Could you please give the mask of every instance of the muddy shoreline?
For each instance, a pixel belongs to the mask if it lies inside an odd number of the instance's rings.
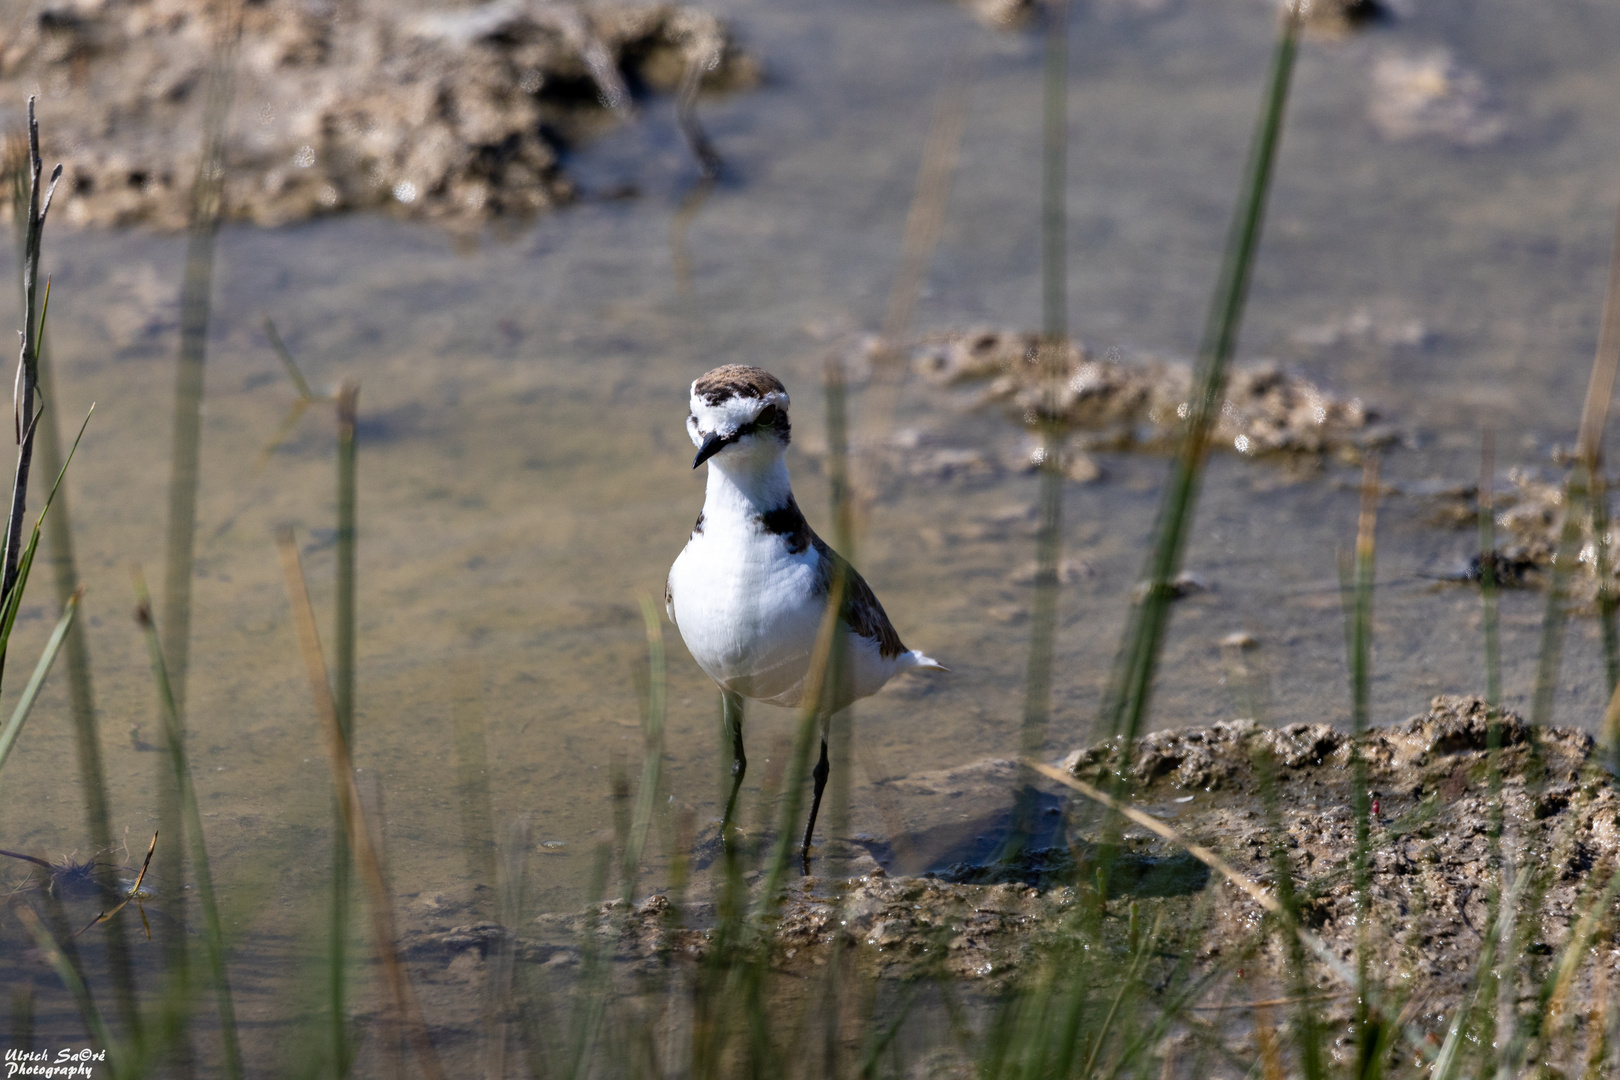
[[[272,227],[350,210],[375,209],[470,229],[496,218],[522,219],[572,200],[577,191],[562,162],[568,148],[616,124],[628,123],[651,96],[737,90],[758,84],[762,70],[717,17],[697,7],[668,3],[542,3],[535,0],[497,0],[445,13],[381,3],[344,4],[262,0],[245,4],[239,38],[202,6],[175,0],[83,0],[73,3],[32,2],[0,46],[0,122],[16,127],[25,97],[38,91],[43,155],[66,166],[56,219],[78,226],[185,228],[204,137],[205,99],[222,86],[231,97],[224,125],[224,217]]]
[[[1437,697],[1425,713],[1368,734],[1364,742],[1371,812],[1369,945],[1376,979],[1405,1002],[1413,1023],[1439,1031],[1469,987],[1493,900],[1504,880],[1527,867],[1542,892],[1527,952],[1545,968],[1554,963],[1591,894],[1614,874],[1620,854],[1620,798],[1589,734],[1565,728],[1534,729],[1513,713],[1502,714],[1493,762],[1490,712],[1478,698]],[[1105,826],[1087,803],[1075,808],[1069,848],[1047,850],[1011,869],[960,866],[916,876],[892,875],[870,855],[857,855],[856,875],[844,880],[805,878],[788,887],[760,932],[773,972],[791,979],[825,965],[834,948],[844,948],[872,974],[899,979],[925,974],[962,981],[994,996],[1035,970],[1098,901],[1093,887],[1074,887],[1073,853],[1085,860]],[[1358,901],[1348,859],[1355,846],[1350,737],[1328,726],[1299,724],[1273,729],[1239,721],[1149,734],[1135,756],[1136,806],[1166,821],[1186,838],[1209,846],[1267,891],[1276,889],[1274,845],[1285,850],[1305,923],[1342,961],[1354,958]],[[608,953],[620,974],[682,968],[707,956],[715,926],[715,902],[682,903],[660,892],[627,908],[621,900],[577,913],[545,915],[515,932],[492,922],[416,926],[407,934],[406,953],[433,985],[471,978],[504,949],[565,979],[581,968],[587,939]],[[1206,970],[1247,965],[1248,982],[1217,978],[1200,1006],[1217,1009],[1268,977],[1283,986],[1289,962],[1280,937],[1250,894],[1199,864],[1177,846],[1135,825],[1124,829],[1104,926],[1160,922],[1166,956],[1188,955]],[[1325,996],[1325,1022],[1348,1023],[1354,1006],[1326,968],[1314,963],[1309,977]],[[1595,968],[1620,977],[1620,951],[1604,947],[1578,977],[1575,1000],[1585,1000]],[[1064,768],[1090,777],[1115,748],[1106,744],[1069,755]],[[1270,759],[1276,810],[1267,807],[1255,764]],[[1531,1006],[1538,969],[1520,983],[1520,1005]]]

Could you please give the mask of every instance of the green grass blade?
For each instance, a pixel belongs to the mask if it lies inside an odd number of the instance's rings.
[[[67,469],[77,449],[94,409],[92,405],[44,503],[36,520],[28,542],[20,557],[15,585],[0,603],[0,659],[5,654],[17,616],[41,536],[41,528],[58,493]]]
[[[180,336],[176,364],[167,529],[162,640],[177,713],[185,715],[189,653],[201,429],[201,417],[217,236],[223,216],[226,126],[234,93],[243,4],[225,4],[209,60],[203,119],[203,142],[192,186],[180,304]]]
[[[1607,692],[1612,695],[1620,684],[1620,626],[1617,622],[1617,609],[1620,605],[1620,598],[1616,597],[1613,578],[1613,554],[1610,544],[1606,478],[1600,466],[1587,468],[1594,555],[1593,570],[1596,579],[1601,638],[1603,646]]]
[[[1584,469],[1576,467],[1566,484],[1564,499],[1565,515],[1557,546],[1553,569],[1547,589],[1530,719],[1532,726],[1545,727],[1551,722],[1568,611],[1565,604],[1568,581],[1580,547],[1582,519],[1587,512],[1588,492]]]
[[[21,730],[30,713],[46,677],[74,622],[82,591],[72,597],[60,618],[10,719],[0,734],[0,769],[2,769]]]
[[[1123,736],[1121,752],[1127,754],[1145,719],[1158,659],[1170,617],[1171,583],[1178,571],[1191,527],[1201,476],[1239,330],[1275,164],[1296,53],[1301,19],[1299,9],[1291,3],[1282,15],[1258,121],[1203,336],[1188,421],[1163,494],[1152,551],[1146,565],[1147,594],[1131,614],[1100,720],[1100,736]]]
[[[827,411],[828,454],[826,471],[829,491],[829,507],[834,525],[835,549],[853,564],[856,558],[856,501],[852,496],[849,454],[848,391],[845,368],[841,357],[831,357],[824,366],[824,383]],[[826,836],[830,838],[848,835],[850,785],[856,713],[853,703],[828,721],[827,732],[831,757],[831,771],[825,815]],[[835,654],[834,686],[848,685],[847,655]]]
[[[642,596],[640,605],[647,632],[650,674],[644,732],[643,768],[625,850],[622,877],[626,905],[632,904],[636,880],[657,799],[662,787],[666,687],[665,652],[659,612],[650,596]]]
[[[119,1048],[97,1010],[85,984],[58,944],[31,909],[20,906],[14,910],[34,939],[36,945],[73,997],[96,1043],[108,1052],[108,1072],[115,1078],[121,1076],[124,1070]]]
[[[287,374],[298,393],[301,401],[307,402],[315,400],[316,396],[281,337],[273,321],[267,316],[263,322],[263,329],[272,348],[282,363]]]
[[[354,714],[356,633],[357,448],[356,444],[358,384],[345,380],[337,398],[337,529],[334,615],[333,702],[340,734],[352,756],[354,749]],[[329,934],[328,979],[333,1064],[337,1078],[346,1075],[352,1062],[346,1002],[352,878],[353,868],[347,826],[341,808],[334,806],[332,893]],[[274,326],[266,321],[267,331],[274,335]]]
[[[1501,705],[1501,677],[1494,527],[1494,434],[1487,428],[1482,441],[1481,473],[1477,499],[1480,552],[1480,579],[1482,599],[1482,615],[1486,654],[1486,701],[1493,711]]]
[[[1051,685],[1062,538],[1062,451],[1065,432],[1058,418],[1055,392],[1067,345],[1067,243],[1066,185],[1068,146],[1067,97],[1068,84],[1069,0],[1055,0],[1047,6],[1043,78],[1042,243],[1043,333],[1040,350],[1043,384],[1036,571],[1030,616],[1031,631],[1020,732],[1021,759],[1036,758],[1044,746],[1051,708]],[[1012,826],[999,857],[1010,862],[1021,854],[1034,832],[1037,799],[1031,772],[1021,769]]]
[[[35,99],[30,95],[27,105],[27,167],[28,181],[27,206],[22,216],[25,227],[22,254],[23,329],[14,395],[14,420],[18,452],[5,536],[3,566],[0,570],[0,594],[10,595],[17,591],[19,556],[36,432],[36,404],[38,361],[43,314],[36,314],[38,277],[43,230],[51,199],[63,168],[57,165],[46,188],[39,148],[39,130],[35,114]],[[5,656],[0,651],[0,665]]]
[[[1617,607],[1620,603],[1609,575],[1613,560],[1608,539],[1607,499],[1602,472],[1604,432],[1609,414],[1617,371],[1620,371],[1620,213],[1617,213],[1599,336],[1581,416],[1577,440],[1577,458],[1588,475],[1595,548],[1594,568],[1598,577],[1598,601],[1608,689],[1611,696],[1620,684],[1620,628],[1616,624]]]
[[[353,754],[354,740],[354,717],[356,625],[357,470],[357,413],[359,385],[345,380],[339,392],[337,402],[337,516],[333,678],[333,695],[340,725]]]
[[[1506,893],[1498,898],[1498,909],[1493,914],[1480,950],[1466,1003],[1458,1007],[1432,1068],[1432,1080],[1451,1080],[1462,1066],[1461,1057],[1469,1038],[1470,1020],[1476,1004],[1495,965],[1498,950],[1506,933],[1520,894],[1529,877],[1530,868],[1523,868]]]
[[[63,659],[75,740],[75,747],[89,839],[95,850],[106,851],[113,847],[112,814],[100,736],[88,640],[84,620],[75,620],[65,642]],[[44,523],[44,542],[58,607],[64,607],[81,584],[74,547],[70,502],[65,491],[55,487]],[[40,391],[39,428],[36,450],[38,465],[47,475],[62,476],[64,459],[53,365],[50,352],[42,342],[38,358],[38,383]],[[135,977],[123,920],[112,920],[105,926],[109,971],[123,1029],[138,1041],[144,1026],[136,1003]],[[109,894],[117,890],[117,871],[111,864],[97,863],[98,885]]]
[[[1354,835],[1352,870],[1357,908],[1355,951],[1357,981],[1355,1025],[1359,1059],[1356,1075],[1365,1076],[1374,1065],[1372,1056],[1379,1039],[1376,1024],[1368,1009],[1369,946],[1367,929],[1373,915],[1370,878],[1371,816],[1367,761],[1363,749],[1369,720],[1373,605],[1376,571],[1376,535],[1378,500],[1378,458],[1369,455],[1364,468],[1353,571],[1345,577],[1344,588],[1348,659],[1352,688],[1352,752]]]

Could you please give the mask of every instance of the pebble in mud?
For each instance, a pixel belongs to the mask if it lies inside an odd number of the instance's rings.
[[[630,85],[672,91],[690,68],[711,88],[744,87],[758,81],[757,64],[738,50],[721,21],[700,9],[669,3],[543,3],[538,0],[501,0],[439,13],[414,13],[374,0],[342,5],[268,0],[246,5],[234,68],[235,92],[227,124],[225,216],[274,225],[349,209],[385,206],[405,216],[468,224],[544,210],[571,197],[573,188],[559,166],[559,147],[630,114]],[[186,0],[80,0],[72,4],[30,4],[0,48],[0,121],[13,120],[26,95],[38,90],[43,154],[66,167],[57,205],[66,222],[98,226],[142,224],[173,230],[186,225],[216,31],[202,6]]]
[[[1107,357],[1097,358],[1072,342],[1056,360],[1055,408],[1079,450],[1166,449],[1174,445],[1186,420],[1193,373],[1189,365],[1146,357],[1126,360],[1112,349]],[[1359,398],[1341,398],[1271,363],[1233,368],[1210,445],[1249,455],[1284,454],[1336,454],[1354,460],[1365,449],[1392,441],[1395,436]],[[981,401],[1002,406],[1025,423],[1033,424],[1046,406],[1048,390],[1039,358],[1039,334],[985,328],[931,339],[914,352],[912,366],[940,385],[983,384]]]

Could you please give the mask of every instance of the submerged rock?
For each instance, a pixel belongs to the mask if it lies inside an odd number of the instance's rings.
[[[758,81],[757,65],[739,51],[719,19],[697,8],[658,2],[551,3],[540,0],[498,0],[453,11],[416,13],[374,1],[349,5],[301,0],[249,0],[232,66],[235,93],[225,132],[225,217],[272,225],[350,209],[386,206],[407,216],[473,224],[498,216],[531,214],[571,198],[573,187],[559,167],[558,148],[628,114],[638,90],[673,90],[688,76],[711,88],[740,87]],[[57,204],[67,221],[91,226],[145,224],[167,229],[184,227],[203,139],[203,113],[219,31],[203,6],[187,0],[35,0],[15,15],[18,31],[0,42],[0,97],[14,124],[27,94],[38,90],[44,157],[67,168]]]
[[[1055,378],[1048,380],[1042,365],[1039,334],[984,328],[928,341],[914,353],[913,366],[941,385],[986,383],[983,400],[1006,408],[1026,424],[1034,425],[1051,404],[1081,449],[1170,448],[1180,437],[1192,388],[1192,369],[1188,364],[1147,358],[1128,361],[1114,355],[1098,359],[1073,342],[1054,360]],[[1232,368],[1210,445],[1246,454],[1335,454],[1354,459],[1366,448],[1391,441],[1395,436],[1359,398],[1341,398],[1271,363]]]

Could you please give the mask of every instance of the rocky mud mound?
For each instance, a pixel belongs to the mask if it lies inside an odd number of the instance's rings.
[[[1592,895],[1615,873],[1620,846],[1620,805],[1612,778],[1595,760],[1592,737],[1571,729],[1534,729],[1509,712],[1499,719],[1500,863],[1494,851],[1489,709],[1478,698],[1440,697],[1406,723],[1369,732],[1365,750],[1372,809],[1370,942],[1381,981],[1421,1004],[1423,1015],[1447,1016],[1471,982],[1488,923],[1488,901],[1516,871],[1529,868],[1540,903],[1520,913],[1531,925],[1530,954],[1555,958]],[[1355,848],[1350,738],[1329,726],[1298,724],[1268,731],[1237,722],[1147,736],[1132,764],[1141,803],[1187,837],[1221,850],[1237,869],[1268,888],[1274,886],[1273,839],[1250,749],[1264,749],[1274,766],[1277,814],[1291,871],[1301,890],[1306,921],[1343,960],[1354,956],[1356,900],[1349,859]],[[1241,946],[1261,920],[1261,908],[1244,892],[1222,879],[1202,952],[1210,960]],[[1093,773],[1112,748],[1100,747],[1074,755],[1066,764],[1078,774]],[[1620,976],[1620,957],[1608,950],[1596,961]],[[1347,996],[1337,1010],[1347,1019],[1354,1005]],[[1343,990],[1323,974],[1323,989]]]
[[[1413,1021],[1431,1029],[1443,1026],[1472,982],[1494,893],[1519,870],[1531,870],[1518,921],[1529,930],[1528,962],[1518,992],[1527,1003],[1592,898],[1614,874],[1620,852],[1620,799],[1587,734],[1568,729],[1534,729],[1509,712],[1498,719],[1501,840],[1494,840],[1489,709],[1475,698],[1437,697],[1427,712],[1368,734],[1365,747],[1372,810],[1370,942],[1376,978],[1410,1005]],[[1354,956],[1357,900],[1349,861],[1355,846],[1350,738],[1330,726],[1297,724],[1271,730],[1241,721],[1158,733],[1142,738],[1132,765],[1137,806],[1166,821],[1186,839],[1209,846],[1263,888],[1275,888],[1273,842],[1281,839],[1309,927],[1342,959]],[[939,876],[891,877],[875,862],[838,892],[831,882],[806,879],[789,888],[759,937],[776,970],[791,973],[824,964],[832,946],[843,942],[879,974],[910,975],[926,972],[979,982],[991,992],[1038,965],[1078,911],[1096,900],[1086,889],[1003,880],[972,884]],[[1261,978],[1286,980],[1286,957],[1257,902],[1219,876],[1179,874],[1172,889],[1121,872],[1108,911],[1121,917],[1132,902],[1166,926],[1166,950],[1190,952],[1200,964],[1270,968]],[[632,970],[701,959],[712,947],[716,913],[710,903],[677,907],[656,894],[630,909],[618,902],[578,914],[545,916],[518,934],[519,955],[564,970],[580,964],[583,943],[593,938]],[[509,932],[486,924],[421,932],[412,938],[413,958],[482,951]],[[1190,859],[1180,847],[1134,824],[1123,834],[1124,865],[1177,864]],[[1354,1001],[1320,965],[1311,975],[1328,995],[1327,1020],[1348,1020]],[[1066,857],[1090,858],[1100,819],[1082,809]],[[1580,970],[1572,989],[1584,1001],[1597,965],[1620,978],[1620,954],[1609,948]],[[1106,744],[1070,755],[1065,767],[1093,777],[1117,748]],[[1261,798],[1256,761],[1270,761],[1276,810],[1273,819]]]
[[[347,5],[317,0],[244,0],[241,35],[228,66],[234,75],[234,95],[225,134],[225,216],[273,225],[345,210],[387,206],[405,215],[472,225],[500,215],[527,215],[571,198],[573,187],[559,167],[559,148],[632,113],[638,94],[676,89],[684,79],[717,90],[756,83],[758,67],[738,49],[720,20],[702,10],[672,3],[509,0],[438,10],[372,0]],[[34,0],[16,6],[0,26],[0,121],[16,129],[27,94],[38,92],[44,157],[66,165],[58,206],[64,219],[79,224],[184,227],[201,147],[210,65],[220,53],[219,15],[194,0]]]
[[[1497,584],[1509,587],[1547,582],[1556,564],[1566,518],[1566,477],[1548,479],[1533,469],[1515,468],[1508,473],[1508,486],[1493,493],[1496,547],[1490,563]],[[1589,509],[1582,507],[1575,538],[1572,565],[1562,587],[1577,608],[1595,612],[1599,600],[1598,538]],[[1478,487],[1469,483],[1445,494],[1436,521],[1462,529],[1475,530],[1478,519]],[[1606,543],[1606,579],[1612,595],[1620,596],[1620,527],[1615,524],[1615,510],[1610,508],[1603,536]],[[1483,563],[1476,553],[1457,571],[1442,576],[1449,580],[1480,581]]]
[[[1112,355],[1099,359],[1072,342],[1058,360],[1054,385],[1056,412],[1073,433],[1072,441],[1081,450],[1168,449],[1178,441],[1188,410],[1193,371],[1188,364],[1145,357],[1129,360]],[[1233,368],[1211,445],[1247,455],[1288,454],[1331,454],[1355,461],[1364,449],[1392,441],[1396,436],[1361,399],[1339,397],[1271,363]],[[981,402],[1002,407],[1021,422],[1032,425],[1047,407],[1048,383],[1039,352],[1038,333],[981,329],[927,341],[913,355],[913,366],[941,386],[983,384]]]

